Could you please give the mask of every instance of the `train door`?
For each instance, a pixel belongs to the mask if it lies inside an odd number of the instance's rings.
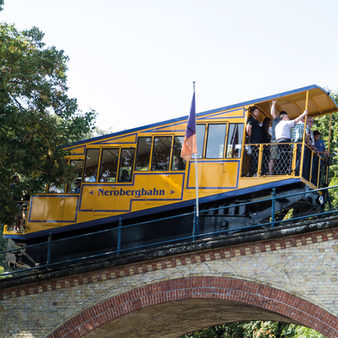
[[[73,171],[75,176],[73,180],[67,182],[66,191],[64,195],[63,218],[63,223],[71,222],[75,222],[77,219],[78,209],[80,198],[82,179],[81,180],[82,175],[84,162],[83,159],[75,159],[70,161],[71,170]]]

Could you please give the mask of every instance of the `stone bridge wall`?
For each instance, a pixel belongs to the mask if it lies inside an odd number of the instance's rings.
[[[30,335],[37,337],[79,337],[85,335],[111,337],[176,337],[187,332],[219,323],[241,320],[275,320],[299,323],[312,328],[329,337],[338,337],[338,304],[337,261],[338,245],[336,229],[328,229],[305,234],[184,254],[76,275],[0,290],[0,337]]]

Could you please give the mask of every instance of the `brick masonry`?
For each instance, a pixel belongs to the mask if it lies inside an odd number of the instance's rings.
[[[191,299],[217,299],[251,305],[280,315],[315,329],[329,337],[338,337],[337,274],[338,232],[335,228],[279,239],[196,252],[115,268],[109,268],[95,272],[58,279],[0,291],[0,318],[2,325],[0,332],[1,337],[21,336],[30,335],[37,337],[79,337],[99,329],[103,325],[129,314],[155,305]]]

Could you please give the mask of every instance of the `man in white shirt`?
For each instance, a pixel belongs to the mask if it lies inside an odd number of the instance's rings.
[[[278,165],[276,169],[277,174],[287,175],[291,174],[291,158],[292,160],[291,151],[291,147],[289,143],[291,142],[291,130],[294,125],[300,121],[303,117],[307,115],[307,109],[299,116],[293,120],[289,120],[288,114],[284,111],[281,111],[279,116],[281,121],[276,125],[275,132],[276,139],[277,143],[282,143],[278,146],[279,156]],[[286,142],[288,144],[282,144]]]
[[[284,111],[280,112],[280,121],[276,126],[275,131],[276,139],[278,143],[287,143],[291,142],[291,130],[294,125],[299,122],[302,118],[306,116],[308,112],[305,110],[302,114],[295,119],[293,120],[289,120],[289,118],[286,112]]]

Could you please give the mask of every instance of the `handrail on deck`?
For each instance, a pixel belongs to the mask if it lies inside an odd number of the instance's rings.
[[[9,253],[24,252],[26,249],[41,246],[46,246],[46,264],[37,266],[9,271],[0,274],[0,278],[9,278],[14,275],[23,274],[38,270],[47,269],[64,264],[73,263],[94,258],[98,258],[114,254],[119,255],[123,253],[171,243],[189,240],[193,241],[207,237],[221,235],[231,232],[235,232],[241,230],[251,229],[264,226],[264,227],[271,228],[278,224],[282,224],[286,222],[295,221],[312,218],[312,217],[332,215],[338,213],[338,210],[320,211],[322,212],[287,219],[275,220],[275,204],[277,200],[298,195],[305,195],[319,192],[324,193],[338,188],[338,184],[336,186],[313,189],[309,189],[301,192],[277,195],[274,187],[272,190],[271,198],[266,198],[259,200],[226,205],[220,207],[201,210],[199,217],[196,217],[196,210],[176,215],[130,224],[123,226],[122,222],[122,218],[119,219],[117,227],[97,231],[60,239],[52,239],[51,234],[48,238],[48,241],[3,251],[0,252],[0,256]],[[242,227],[221,230],[200,234],[199,232],[199,218],[210,217],[215,215],[206,215],[209,211],[214,211],[253,204],[261,203],[271,201],[271,212],[270,221],[265,223],[259,223]],[[153,223],[181,218],[187,216],[193,216],[193,221],[191,234],[182,236],[175,238],[124,248],[122,246],[122,232],[127,229]],[[60,261],[52,262],[52,245],[56,245],[65,241],[71,241],[78,238],[94,236],[102,233],[117,232],[117,238],[116,249],[107,249],[107,251]]]
[[[294,177],[301,177],[311,183],[318,188],[326,186],[328,182],[328,173],[329,159],[316,153],[311,147],[301,142],[291,143],[271,143],[245,144],[243,155],[241,177],[259,177],[269,175],[286,175]]]

